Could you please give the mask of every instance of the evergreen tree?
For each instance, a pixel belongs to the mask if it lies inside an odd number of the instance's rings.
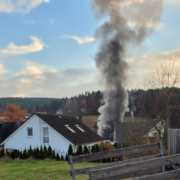
[[[83,149],[81,145],[79,145],[76,152],[77,155],[82,155],[83,153]]]
[[[48,157],[47,156],[47,147],[45,145],[43,150],[44,158]]]
[[[59,161],[60,161],[60,157],[58,153],[56,155],[56,160]]]
[[[50,145],[48,148],[48,158],[52,158],[52,149]]]
[[[26,147],[23,152],[22,157],[23,159],[27,159],[27,154]]]
[[[73,149],[71,143],[69,146],[68,152],[68,156],[73,155]]]
[[[14,161],[15,157],[15,152],[13,150],[11,153],[11,159],[13,159]]]
[[[98,144],[96,144],[95,148],[95,152],[100,152],[100,148]]]
[[[43,153],[43,149],[41,145],[40,150],[40,159],[44,159]]]
[[[66,157],[65,160],[68,161],[68,155],[66,153]]]
[[[31,145],[28,151],[28,155],[30,158],[33,154],[33,151]]]
[[[3,157],[5,155],[4,150],[4,149],[3,147],[0,151],[0,157]]]
[[[33,153],[33,155],[32,155],[35,160],[36,158],[36,153],[37,155],[36,150],[36,148],[34,148]]]
[[[64,161],[64,157],[65,156],[61,155],[61,161]]]
[[[97,146],[93,145],[91,151],[91,153],[95,153],[96,151],[96,147]]]
[[[36,159],[39,159],[40,157],[40,152],[38,147],[37,146],[36,153]]]
[[[54,151],[53,149],[52,154],[52,159],[56,159],[55,149]]]
[[[84,150],[83,154],[89,154],[89,151],[86,145],[84,146]]]

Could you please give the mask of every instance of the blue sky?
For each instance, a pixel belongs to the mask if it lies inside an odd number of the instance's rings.
[[[90,91],[99,89],[103,89],[103,84],[101,78],[95,66],[94,58],[98,48],[98,44],[93,37],[96,29],[100,23],[94,17],[91,7],[91,0],[80,0],[76,1],[70,0],[25,0],[21,1],[15,0],[0,0],[0,21],[1,25],[0,32],[0,81],[1,85],[0,94],[1,97],[7,96],[44,97],[63,97],[75,95],[86,91]],[[129,83],[133,86],[130,88],[136,87],[133,77],[139,78],[145,72],[144,68],[149,66],[153,68],[154,59],[164,53],[168,54],[172,54],[172,52],[179,53],[180,43],[180,4],[179,0],[164,0],[163,12],[160,25],[140,46],[132,49],[128,54],[127,61],[129,62],[130,72]],[[140,62],[144,59],[143,63]]]

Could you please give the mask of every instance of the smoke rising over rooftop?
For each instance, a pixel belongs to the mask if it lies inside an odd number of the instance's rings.
[[[126,91],[126,86],[127,78],[126,74],[128,69],[128,65],[125,60],[128,45],[134,46],[138,45],[149,35],[150,35],[160,22],[162,10],[162,0],[92,0],[92,6],[95,16],[98,20],[102,20],[105,22],[99,26],[95,33],[95,38],[100,39],[100,47],[99,51],[96,56],[96,65],[105,80],[105,89],[107,92],[107,96],[106,103],[99,109],[101,122],[101,134],[104,125],[110,125],[113,129],[113,124],[117,124],[122,121],[123,117],[128,106],[128,95]]]

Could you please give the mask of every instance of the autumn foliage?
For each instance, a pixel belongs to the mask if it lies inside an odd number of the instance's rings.
[[[15,104],[8,104],[7,107],[7,111],[4,112],[4,116],[6,117],[7,121],[13,122],[17,120],[18,119],[24,119],[26,115],[27,111],[25,110],[21,110],[19,105]]]
[[[114,146],[113,146],[108,142],[101,142],[100,145],[100,151],[104,151],[113,150],[115,149]]]

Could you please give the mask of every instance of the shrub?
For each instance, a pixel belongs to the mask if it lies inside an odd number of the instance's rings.
[[[114,146],[113,146],[108,142],[101,142],[100,145],[100,151],[104,151],[113,150],[115,149]]]
[[[65,160],[68,161],[68,155],[66,153],[66,157]]]
[[[4,150],[4,149],[3,147],[0,151],[0,157],[3,157],[5,155]]]
[[[58,153],[56,155],[56,160],[59,161],[60,161],[60,157]]]
[[[83,153],[83,149],[81,145],[79,145],[77,150],[76,153],[78,155],[82,155]]]
[[[89,154],[90,153],[86,145],[85,144],[83,154]]]
[[[73,149],[71,143],[69,146],[68,152],[68,156],[73,155]]]
[[[64,161],[64,157],[65,156],[61,155],[61,160]]]
[[[50,158],[52,158],[52,149],[50,145],[48,148],[48,150],[47,157]]]

